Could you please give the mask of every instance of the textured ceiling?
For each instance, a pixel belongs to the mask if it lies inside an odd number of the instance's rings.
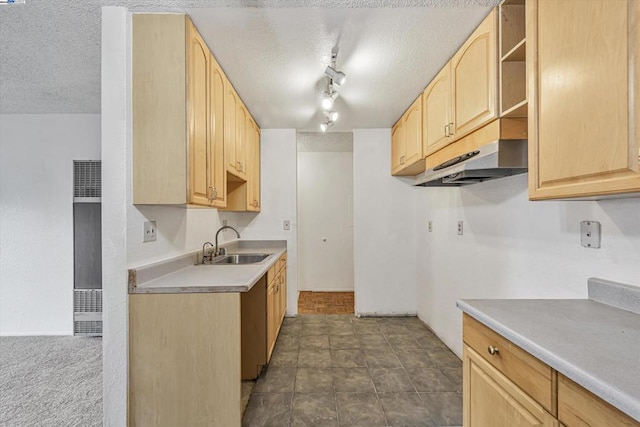
[[[219,1],[190,0],[27,0],[25,5],[0,6],[0,113],[100,113],[100,5],[124,5],[136,12],[149,11],[185,12],[189,14],[261,127],[317,131],[322,118],[319,106],[320,91],[327,85],[322,72],[329,62],[331,49],[336,45],[339,50],[337,68],[347,73],[347,82],[342,86],[335,108],[342,114],[332,131],[372,127],[389,127],[398,117],[498,0],[324,1],[265,0],[259,1],[225,0]]]

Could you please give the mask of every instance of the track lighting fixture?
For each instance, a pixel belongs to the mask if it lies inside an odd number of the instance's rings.
[[[346,77],[344,73],[336,70],[337,47],[336,49],[335,46],[331,53],[331,65],[326,68],[324,74],[330,78],[328,84],[327,91],[322,93],[322,99],[321,104],[324,111],[323,112],[326,120],[320,125],[321,132],[326,132],[329,128],[333,126],[339,115],[338,111],[332,111],[335,101],[338,96],[338,92],[334,89],[334,85],[339,86],[345,82]]]
[[[325,75],[332,79],[332,80],[337,86],[341,86],[345,81],[346,80],[346,76],[343,72],[339,71],[338,71],[332,66],[328,66],[325,70]]]
[[[330,120],[326,122],[325,122],[320,125],[320,128],[322,132],[326,132],[329,128],[333,126],[334,122]]]

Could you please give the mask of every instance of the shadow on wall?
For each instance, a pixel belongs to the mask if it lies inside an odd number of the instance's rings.
[[[154,206],[134,205],[133,207],[139,212],[141,217],[140,221],[156,221],[159,225],[157,230],[159,239],[162,234],[162,237],[168,241],[173,242],[177,246],[184,246],[185,242],[185,232],[187,224],[187,209],[181,207],[161,206],[163,207]],[[142,234],[142,227],[138,227]],[[130,222],[132,217],[129,214]]]
[[[512,199],[519,197],[528,192],[528,174],[521,174],[519,175],[491,180],[486,182],[459,187],[463,205],[468,206],[491,204],[500,204]]]
[[[597,207],[603,211],[618,227],[621,234],[628,236],[640,236],[640,198],[629,198],[625,199],[603,200],[596,202]]]
[[[224,212],[220,212],[219,211],[221,226],[226,219],[228,225],[238,230],[241,235],[241,239],[246,238],[242,234],[243,230],[250,227],[253,222],[258,218],[259,212]],[[226,229],[223,233],[227,233]]]

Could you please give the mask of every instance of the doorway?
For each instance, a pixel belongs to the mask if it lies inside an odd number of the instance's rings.
[[[354,310],[353,201],[353,137],[351,132],[318,133],[314,132],[298,132],[297,137],[297,169],[298,251],[298,287],[300,291],[298,309],[299,314],[353,314]]]

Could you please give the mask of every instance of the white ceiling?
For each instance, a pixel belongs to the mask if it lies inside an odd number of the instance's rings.
[[[329,1],[239,0],[208,1],[202,0],[26,0],[26,5],[0,6],[0,113],[100,113],[100,5],[123,5],[134,11],[160,11],[185,12],[190,15],[216,57],[261,127],[317,131],[322,118],[318,97],[328,81],[323,76],[324,68],[329,64],[331,48],[338,46],[337,68],[347,73],[347,82],[339,89],[340,95],[335,108],[341,115],[333,131],[378,127],[390,127],[498,0]]]

